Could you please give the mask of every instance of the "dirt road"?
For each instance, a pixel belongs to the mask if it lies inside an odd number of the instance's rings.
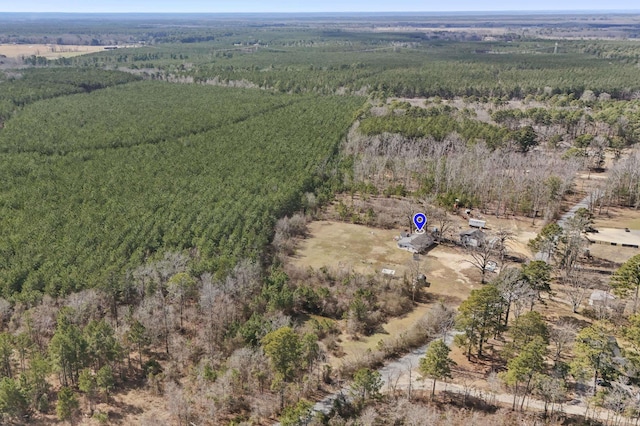
[[[425,355],[428,345],[425,345],[396,360],[390,362],[379,369],[383,381],[382,392],[387,393],[400,391],[431,390],[434,382],[429,379],[422,380],[418,372],[419,359]],[[464,386],[460,384],[443,382],[439,381],[436,385],[436,391],[441,392],[445,391],[473,397],[481,399],[489,403],[510,406],[513,402],[513,394],[492,392],[476,387],[472,384]],[[595,412],[590,408],[589,412],[585,399],[575,399],[569,403],[554,406],[555,412],[565,413],[570,415],[583,416],[588,412],[589,417],[593,419],[605,420],[610,413],[603,409]],[[345,385],[338,391],[326,397],[314,405],[311,416],[317,413],[329,414],[335,401],[341,394],[350,400],[350,392],[349,385]],[[527,398],[524,405],[525,409],[531,411],[545,411],[545,402],[531,398]],[[453,335],[449,334],[445,339],[448,345],[453,344]],[[273,426],[280,426],[278,422]]]

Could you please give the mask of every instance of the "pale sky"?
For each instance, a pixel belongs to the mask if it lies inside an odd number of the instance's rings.
[[[640,10],[640,5],[636,0],[523,0],[518,2],[511,0],[452,0],[448,1],[434,0],[314,0],[303,1],[285,0],[281,1],[265,0],[149,0],[0,0],[0,12],[56,12],[101,13],[137,12],[154,13],[226,13],[234,12],[251,13],[269,12],[273,13],[288,12],[431,12],[462,11],[548,11],[559,10],[563,11],[576,10],[582,11],[593,10]]]

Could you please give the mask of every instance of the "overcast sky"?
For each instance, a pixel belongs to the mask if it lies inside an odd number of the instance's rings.
[[[552,10],[639,10],[640,5],[637,1],[627,0],[525,0],[516,2],[512,0],[452,0],[448,1],[432,0],[311,0],[304,1],[284,0],[181,0],[108,0],[104,1],[82,0],[0,0],[0,12],[75,12],[82,13],[105,12],[142,12],[155,13],[176,12],[189,13],[268,12],[406,12],[479,11]]]

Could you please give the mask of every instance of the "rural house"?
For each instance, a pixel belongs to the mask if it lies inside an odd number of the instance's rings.
[[[430,247],[434,244],[434,238],[430,235],[426,234],[414,234],[408,235],[403,233],[401,238],[398,240],[397,244],[399,248],[406,250],[412,253],[420,253],[424,251]]]

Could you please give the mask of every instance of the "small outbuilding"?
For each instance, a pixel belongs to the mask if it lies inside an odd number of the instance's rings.
[[[460,242],[465,246],[476,247],[480,247],[485,240],[485,233],[478,229],[470,229],[460,233]]]
[[[412,253],[422,253],[433,245],[435,244],[434,238],[430,235],[426,233],[422,234],[413,234],[400,238],[397,243],[398,248],[406,250]]]
[[[589,306],[607,306],[610,302],[615,301],[616,297],[607,291],[599,290],[594,290],[591,295],[589,299]]]

